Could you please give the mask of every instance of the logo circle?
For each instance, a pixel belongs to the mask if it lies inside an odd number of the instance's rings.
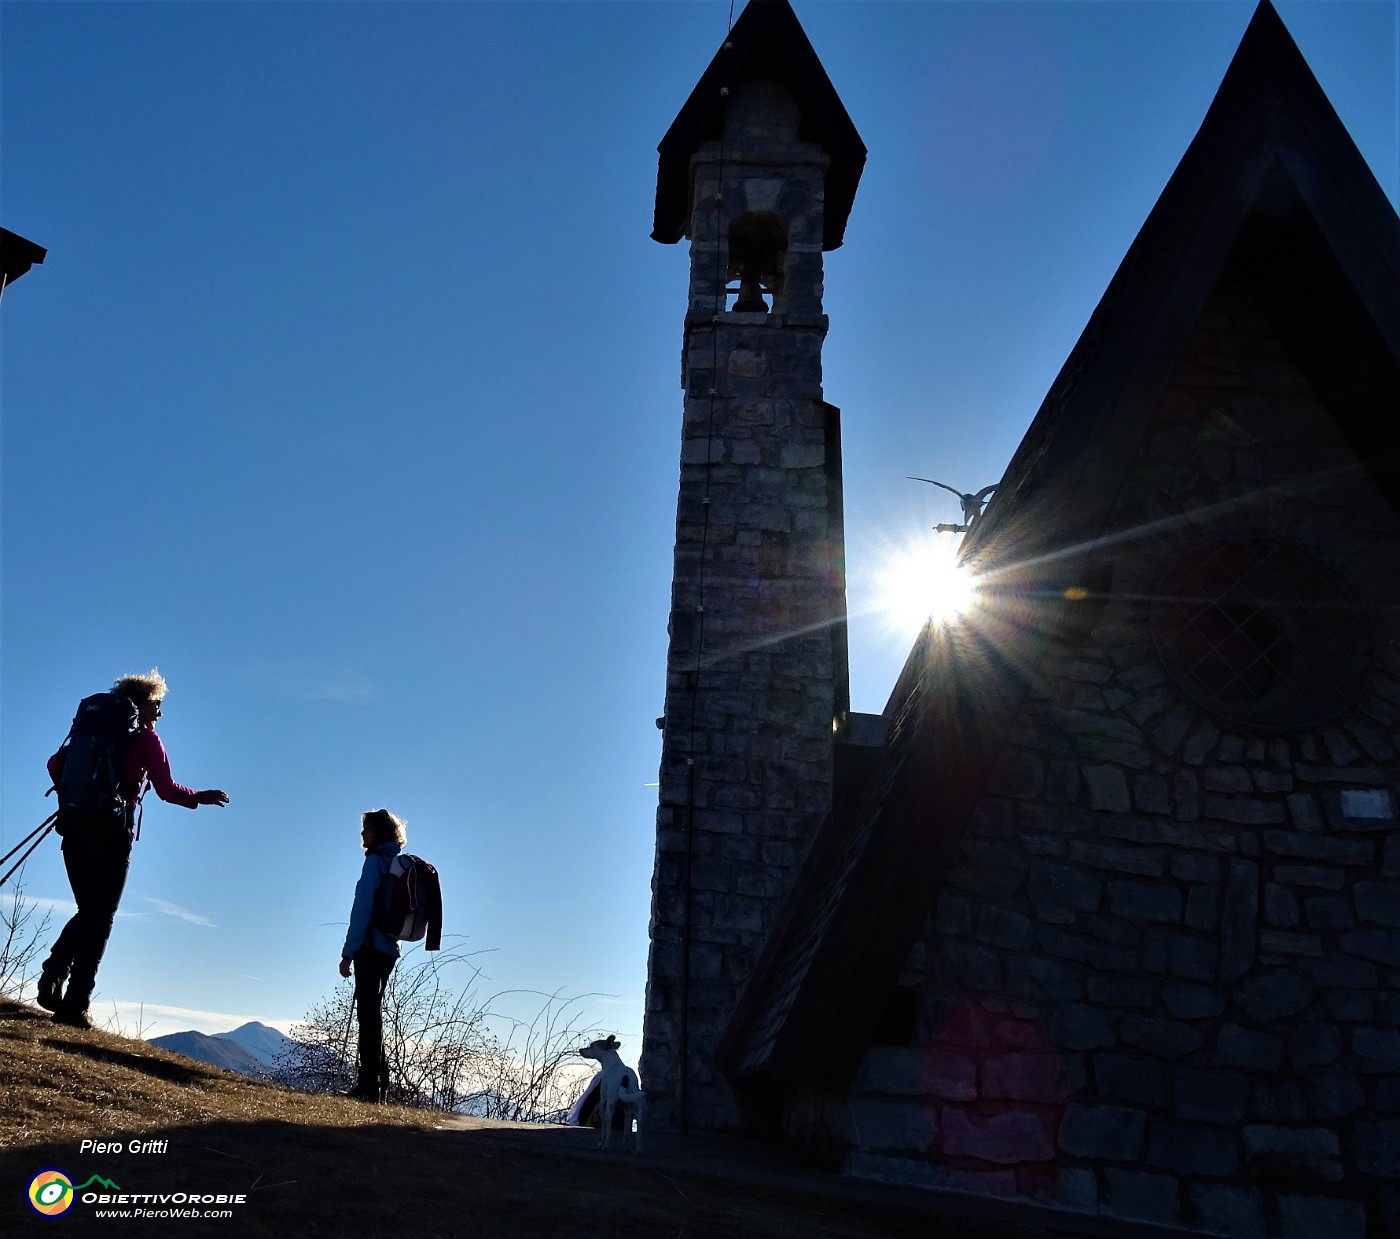
[[[45,1169],[36,1174],[28,1185],[27,1193],[29,1202],[36,1212],[45,1216],[58,1216],[70,1208],[74,1200],[73,1184],[65,1172],[55,1169]]]

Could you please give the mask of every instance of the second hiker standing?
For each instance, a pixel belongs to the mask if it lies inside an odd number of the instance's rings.
[[[355,981],[354,1000],[358,1024],[359,1080],[348,1096],[370,1102],[385,1101],[389,1082],[389,1070],[383,1047],[383,1000],[390,975],[400,955],[399,943],[375,923],[386,890],[390,864],[406,843],[405,823],[385,808],[362,813],[361,840],[366,856],[355,890],[347,934],[339,965],[340,976],[350,978],[352,961]]]
[[[155,729],[168,688],[165,679],[154,668],[149,674],[122,676],[108,693],[84,699],[68,738],[48,763],[49,774],[59,792],[58,828],[63,837],[62,854],[77,910],[61,932],[41,970],[37,993],[40,1005],[54,1012],[54,1021],[82,1028],[90,1027],[87,1010],[127,876],[135,833],[136,811],[147,780],[161,800],[193,809],[201,805],[226,805],[230,798],[221,790],[194,791],[173,781],[166,751]]]

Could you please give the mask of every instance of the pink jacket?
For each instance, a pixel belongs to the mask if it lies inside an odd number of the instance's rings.
[[[162,742],[154,730],[144,728],[137,732],[129,750],[120,790],[130,802],[139,797],[147,780],[161,800],[192,809],[198,807],[197,792],[175,782],[171,775],[168,757]],[[61,748],[48,760],[47,767],[51,779],[56,786],[60,778],[66,758],[66,748]]]

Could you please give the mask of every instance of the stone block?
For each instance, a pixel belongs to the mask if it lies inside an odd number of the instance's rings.
[[[1049,763],[1046,774],[1045,791],[1045,798],[1049,804],[1073,804],[1077,801],[1080,782],[1079,768],[1075,763],[1062,760],[1054,760]]]
[[[1138,812],[1161,815],[1169,815],[1172,810],[1169,781],[1165,778],[1157,775],[1140,774],[1134,777],[1133,796],[1134,805]]]
[[[1296,777],[1302,782],[1352,784],[1380,784],[1385,781],[1383,771],[1364,767],[1347,769],[1333,766],[1299,763],[1295,768]]]
[[[1208,754],[1214,747],[1221,734],[1218,727],[1208,721],[1204,721],[1190,737],[1182,754],[1182,760],[1190,765],[1200,765]]]
[[[1109,1169],[1105,1172],[1108,1194],[1106,1211],[1125,1219],[1153,1222],[1170,1225],[1178,1221],[1180,1214],[1178,1181],[1172,1176],[1129,1170]]]
[[[978,991],[1000,991],[1003,987],[1003,972],[1001,956],[994,951],[969,943],[949,941],[942,944],[939,970],[941,974],[970,989]]]
[[[1019,749],[1009,748],[1003,750],[994,767],[989,780],[989,792],[1014,799],[1034,799],[1040,796],[1044,783],[1044,762],[1042,758]]]
[[[1086,988],[1089,999],[1102,1006],[1118,1009],[1151,1006],[1154,999],[1155,987],[1152,981],[1144,979],[1094,976],[1087,981]]]
[[[1163,849],[1080,841],[1071,842],[1071,857],[1094,868],[1160,878],[1166,871],[1166,853]]]
[[[1194,1051],[1202,1043],[1202,1034],[1192,1026],[1182,1022],[1126,1013],[1120,1020],[1120,1036],[1123,1042],[1168,1060],[1176,1060]]]
[[[1247,1030],[1232,1022],[1228,1022],[1220,1028],[1216,1043],[1215,1060],[1221,1066],[1236,1067],[1251,1071],[1277,1071],[1282,1067],[1284,1056],[1284,1038],[1270,1034]]]
[[[1168,968],[1174,975],[1194,980],[1212,982],[1222,973],[1219,949],[1214,942],[1201,938],[1177,934],[1167,936],[1168,950]]]
[[[1312,1000],[1313,986],[1303,977],[1293,970],[1281,970],[1262,976],[1252,977],[1239,984],[1236,991],[1239,1003],[1253,1019],[1262,1024],[1269,1024],[1286,1018],[1305,1008]]]
[[[1336,1021],[1356,1023],[1363,1023],[1373,1020],[1375,1016],[1375,1006],[1373,998],[1369,995],[1355,991],[1330,991],[1325,996],[1324,1005],[1328,1015]]]
[[[1155,1121],[1151,1126],[1146,1160],[1149,1165],[1183,1175],[1221,1177],[1233,1174],[1239,1166],[1238,1142],[1232,1132],[1209,1127]]]
[[[1315,799],[1309,793],[1296,793],[1288,796],[1287,800],[1290,822],[1297,830],[1312,831],[1321,831],[1323,823]]]
[[[971,934],[973,926],[972,906],[969,900],[946,891],[939,895],[935,915],[938,935],[943,938],[967,936]]]
[[[1358,1120],[1353,1127],[1353,1140],[1357,1166],[1364,1174],[1393,1180],[1400,1176],[1400,1120]]]
[[[1274,877],[1277,882],[1300,886],[1313,887],[1333,891],[1341,891],[1346,884],[1346,876],[1343,870],[1339,869],[1310,866],[1293,866],[1277,865],[1274,870]]]
[[[1155,1106],[1165,1104],[1167,1072],[1162,1064],[1153,1060],[1122,1055],[1104,1053],[1095,1056],[1093,1062],[1094,1079],[1100,1093],[1103,1097],[1136,1102],[1144,1105]]]
[[[1013,996],[1034,1001],[1074,1001],[1081,997],[1083,984],[1077,971],[1065,963],[1035,954],[1016,954],[1007,961],[1007,992]]]
[[[1224,1011],[1224,997],[1216,988],[1205,985],[1176,981],[1162,983],[1162,997],[1170,1013],[1175,1019],[1190,1020],[1213,1017]]]
[[[1367,1226],[1364,1207],[1358,1202],[1336,1198],[1286,1195],[1279,1199],[1280,1239],[1366,1239]]]
[[[1137,971],[1137,957],[1133,950],[1106,945],[1081,935],[1068,933],[1049,926],[1042,926],[1037,935],[1037,939],[1041,948],[1050,955],[1072,960],[1108,972],[1133,974]]]
[[[1352,1058],[1358,1070],[1367,1074],[1391,1074],[1400,1073],[1400,1031],[1392,1028],[1356,1028],[1352,1034]]]
[[[1113,913],[1130,919],[1174,923],[1181,920],[1181,898],[1176,886],[1132,881],[1110,881],[1108,885],[1109,903]]]
[[[1206,819],[1244,825],[1268,825],[1282,823],[1285,819],[1284,806],[1275,802],[1249,797],[1237,797],[1218,795],[1206,795],[1203,800],[1202,815]]]
[[[1353,1113],[1365,1104],[1365,1096],[1359,1080],[1352,1072],[1341,1070],[1316,1072],[1305,1080],[1308,1099],[1313,1115],[1320,1119],[1334,1119],[1344,1117]]]
[[[1305,900],[1303,907],[1305,919],[1310,928],[1338,932],[1350,931],[1356,928],[1356,920],[1346,899],[1328,896],[1317,896]]]
[[[1026,876],[1026,890],[1035,909],[1042,917],[1052,917],[1060,924],[1073,924],[1072,911],[1098,911],[1099,901],[1103,891],[1103,882],[1080,868],[1051,861],[1037,860],[1030,862],[1030,870]],[[1057,911],[1063,911],[1064,917],[1056,916]]]
[[[1010,1109],[987,1116],[975,1116],[955,1107],[945,1107],[941,1114],[943,1154],[947,1156],[963,1156],[1000,1164],[1052,1161],[1056,1153],[1054,1134],[1044,1114],[1035,1109]]]
[[[862,1147],[877,1150],[898,1150],[926,1154],[938,1135],[936,1110],[932,1105],[874,1098],[855,1098],[851,1104],[851,1114],[856,1142]]]
[[[1372,990],[1377,986],[1378,972],[1373,964],[1340,956],[1307,962],[1304,971],[1317,985],[1327,988],[1338,988]]]
[[[1136,1162],[1141,1157],[1146,1131],[1146,1114],[1139,1110],[1109,1105],[1089,1105],[1074,1103],[1067,1107],[1059,1129],[1059,1146],[1068,1154],[1100,1161]]]
[[[1028,950],[1032,943],[1033,932],[1031,920],[1024,915],[1002,909],[990,904],[984,904],[978,914],[975,935],[978,941],[986,945],[1019,952]]]
[[[1264,890],[1264,909],[1265,919],[1269,924],[1280,928],[1291,929],[1300,923],[1301,913],[1296,895],[1291,888],[1277,883],[1266,883]]]
[[[1181,1119],[1233,1124],[1243,1119],[1248,1111],[1250,1077],[1239,1071],[1180,1068],[1176,1071],[1174,1085],[1174,1113]]]
[[[1220,858],[1210,854],[1188,852],[1175,855],[1172,859],[1171,870],[1173,876],[1188,882],[1217,882],[1220,877]]]
[[[1247,768],[1239,766],[1215,766],[1206,768],[1203,772],[1204,787],[1209,791],[1242,794],[1248,794],[1254,791],[1254,782]]]
[[[1340,865],[1366,865],[1372,862],[1374,855],[1373,844],[1366,840],[1344,839],[1329,835],[1321,835],[1298,831],[1271,830],[1264,832],[1263,838],[1265,849],[1277,855],[1305,859]]]
[[[1259,892],[1259,873],[1257,863],[1245,860],[1231,860],[1225,886],[1221,923],[1220,973],[1223,980],[1235,980],[1245,975],[1253,964],[1257,945],[1257,927]]]
[[[1316,1178],[1328,1181],[1339,1181],[1343,1176],[1340,1154],[1340,1142],[1336,1132],[1326,1128],[1312,1127],[1284,1127],[1272,1125],[1252,1125],[1243,1127],[1241,1132],[1250,1173],[1271,1176],[1292,1176]]]
[[[1289,1034],[1287,1042],[1288,1058],[1293,1065],[1300,1068],[1326,1066],[1336,1063],[1341,1056],[1342,1040],[1340,1032],[1328,1023],[1317,1022],[1303,1025]]]
[[[1311,957],[1315,958],[1323,955],[1322,940],[1317,935],[1278,930],[1260,930],[1258,941],[1259,951],[1263,954]]]
[[[1361,881],[1356,883],[1353,891],[1356,914],[1362,923],[1394,927],[1400,926],[1400,882]]]
[[[1048,1031],[1051,1042],[1058,1048],[1065,1051],[1081,1051],[1115,1045],[1116,1039],[1111,1025],[1103,1014],[1091,1006],[1080,1004],[1059,1004],[1051,1015]]]
[[[1183,919],[1186,925],[1203,933],[1214,931],[1219,924],[1220,902],[1220,886],[1213,884],[1193,884],[1189,890]]]
[[[1255,1119],[1270,1122],[1304,1122],[1310,1117],[1309,1108],[1301,1089],[1295,1081],[1287,1080],[1280,1083],[1260,1083],[1255,1087],[1252,1102],[1252,1114]]]
[[[1198,783],[1195,774],[1188,770],[1178,770],[1173,781],[1176,805],[1176,817],[1178,821],[1189,822],[1198,820],[1200,815],[1200,804]]]
[[[1400,1111],[1400,1077],[1390,1077],[1377,1082],[1374,1107],[1377,1111],[1391,1113]]]
[[[990,1056],[983,1061],[981,1095],[985,1099],[1053,1103],[1063,1102],[1070,1094],[1070,1083],[1062,1057],[1054,1053],[1011,1053]]]
[[[1090,807],[1097,811],[1125,813],[1132,809],[1126,779],[1122,770],[1110,765],[1091,766],[1087,765],[1081,768],[1081,774],[1088,791]]]
[[[1097,1177],[1092,1169],[1082,1168],[1061,1168],[1051,1183],[1037,1189],[1035,1199],[1040,1203],[1056,1208],[1082,1214],[1093,1214],[1098,1212],[1098,1194]]]
[[[1340,937],[1342,948],[1349,955],[1395,967],[1400,966],[1400,931],[1378,930],[1359,930],[1342,933]]]
[[[1196,1184],[1189,1187],[1189,1194],[1196,1211],[1199,1229],[1209,1234],[1223,1236],[1227,1239],[1264,1239],[1267,1234],[1267,1222],[1263,1192],[1253,1188],[1222,1185]]]

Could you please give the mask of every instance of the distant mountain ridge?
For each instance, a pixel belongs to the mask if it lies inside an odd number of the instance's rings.
[[[193,1030],[184,1031],[148,1039],[150,1044],[254,1079],[266,1079],[278,1054],[294,1043],[279,1031],[256,1021],[251,1021],[230,1032],[211,1035]]]

